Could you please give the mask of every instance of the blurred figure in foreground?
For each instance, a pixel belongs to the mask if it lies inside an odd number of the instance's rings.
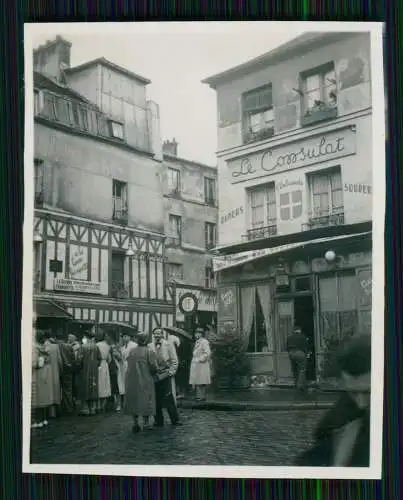
[[[371,337],[367,335],[353,338],[344,345],[336,357],[337,366],[339,370],[341,383],[345,391],[333,408],[328,412],[319,424],[315,433],[316,442],[313,448],[303,453],[297,460],[298,466],[369,467],[370,453],[370,401],[371,379]]]
[[[124,407],[125,413],[130,414],[133,418],[133,426],[132,430],[135,434],[141,430],[141,418],[143,421],[143,429],[151,429],[149,418],[156,413],[155,390],[153,376],[157,370],[156,354],[147,346],[149,338],[148,333],[137,333],[137,345],[130,350],[127,359],[127,366],[125,384],[125,392]]]

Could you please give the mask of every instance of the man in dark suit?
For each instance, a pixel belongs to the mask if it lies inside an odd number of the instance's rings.
[[[304,391],[306,387],[307,358],[309,347],[307,339],[303,334],[301,328],[295,327],[292,335],[289,336],[287,340],[287,348],[297,389]]]

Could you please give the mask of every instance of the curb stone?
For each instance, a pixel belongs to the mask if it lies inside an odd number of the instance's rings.
[[[210,401],[199,402],[180,400],[178,403],[179,408],[184,408],[206,410],[218,410],[222,411],[235,410],[239,411],[252,410],[282,411],[287,410],[291,411],[302,410],[323,410],[331,408],[334,404],[334,402],[318,402],[314,401],[300,402],[259,402]]]

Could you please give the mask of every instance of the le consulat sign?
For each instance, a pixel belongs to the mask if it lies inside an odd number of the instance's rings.
[[[356,152],[356,130],[354,126],[351,126],[324,134],[277,146],[233,160],[228,161],[229,177],[231,183],[237,183],[256,178],[264,177],[286,171],[303,167],[353,154]]]

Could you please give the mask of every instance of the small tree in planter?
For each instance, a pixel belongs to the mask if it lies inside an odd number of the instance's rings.
[[[240,388],[247,388],[250,384],[250,363],[243,347],[243,344],[239,336],[231,335],[226,335],[218,340],[213,346],[213,358],[215,378],[215,385],[219,388],[227,388],[231,389]]]

